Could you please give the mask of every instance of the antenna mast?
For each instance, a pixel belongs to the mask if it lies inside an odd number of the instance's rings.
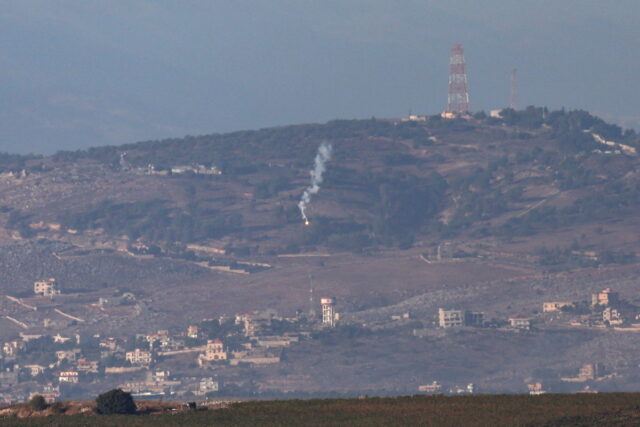
[[[469,111],[469,97],[467,80],[466,65],[464,57],[464,50],[462,44],[453,44],[450,56],[450,70],[448,92],[448,104],[447,113],[465,113]]]

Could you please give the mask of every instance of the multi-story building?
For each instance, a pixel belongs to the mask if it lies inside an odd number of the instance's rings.
[[[480,312],[473,312],[462,310],[447,310],[439,307],[438,316],[438,325],[442,328],[448,328],[465,326],[482,327],[484,324],[484,313]]]
[[[224,345],[222,341],[218,339],[211,339],[213,340],[208,340],[205,352],[199,356],[199,360],[202,361],[208,361],[206,362],[227,360],[228,356],[227,352],[224,349]]]
[[[25,342],[21,340],[13,340],[3,344],[3,351],[6,356],[13,356],[17,355],[20,351],[24,350],[26,346]]]
[[[79,380],[79,375],[77,371],[63,371],[58,374],[58,379],[60,383],[70,383],[77,384]]]
[[[55,278],[51,278],[47,279],[34,282],[34,292],[36,295],[49,296],[60,294],[61,292],[60,288]]]
[[[91,373],[98,373],[99,371],[99,361],[92,361],[84,359],[79,359],[76,363],[76,368],[78,372]]]
[[[335,298],[329,297],[321,298],[322,318],[322,325],[330,327],[334,327],[336,323],[335,302]]]
[[[30,375],[34,377],[44,373],[46,369],[46,367],[41,365],[36,364],[32,364],[30,365],[24,365],[24,369],[28,371]]]
[[[613,306],[617,306],[619,302],[619,295],[616,291],[615,293],[611,288],[607,288],[599,292],[592,294],[592,305]]]
[[[59,363],[65,360],[71,362],[72,362],[76,361],[77,357],[81,352],[81,350],[79,349],[73,349],[69,350],[62,350],[56,351],[56,357]]]
[[[613,326],[622,325],[624,322],[624,318],[620,310],[611,307],[607,307],[602,311],[603,322]]]
[[[151,364],[153,360],[152,353],[148,351],[136,348],[134,351],[126,352],[125,359],[134,365],[147,365]]]
[[[440,328],[445,328],[460,327],[465,325],[465,314],[464,310],[446,310],[442,308],[439,308],[438,316],[439,324]]]
[[[198,339],[200,336],[200,329],[199,327],[194,325],[190,325],[187,329],[187,335],[189,338]]]

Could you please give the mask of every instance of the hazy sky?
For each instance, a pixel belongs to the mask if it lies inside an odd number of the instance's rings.
[[[336,118],[401,117],[411,109],[416,113],[436,114],[446,107],[449,49],[454,42],[465,44],[472,110],[500,108],[508,103],[510,69],[518,68],[520,104],[587,109],[604,117],[638,127],[640,120],[639,78],[640,72],[640,1],[636,0],[501,0],[468,1],[386,0],[125,0],[41,0],[0,0],[0,151],[50,153],[57,150],[306,122],[321,122]]]

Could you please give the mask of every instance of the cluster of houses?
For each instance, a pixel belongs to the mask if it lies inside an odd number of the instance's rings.
[[[620,298],[620,293],[613,291],[610,287],[592,294],[590,303],[569,301],[558,301],[544,302],[542,306],[542,314],[534,315],[518,314],[507,317],[506,322],[498,320],[497,324],[515,330],[531,330],[535,324],[540,325],[544,324],[548,317],[547,313],[562,314],[566,316],[568,326],[576,327],[580,326],[597,327],[617,327],[623,330],[640,330],[640,308]],[[485,327],[489,325],[485,320],[483,312],[473,312],[468,310],[439,308],[437,323],[438,327],[446,329],[460,327]]]
[[[591,295],[591,300],[582,302],[570,301],[556,301],[544,302],[542,306],[542,312],[535,315],[518,314],[508,317],[506,321],[489,323],[484,320],[484,313],[458,309],[450,309],[438,308],[437,326],[442,329],[466,327],[474,327],[479,328],[491,326],[518,331],[527,331],[537,327],[542,328],[548,323],[555,321],[555,326],[564,326],[568,328],[591,328],[595,329],[610,328],[620,331],[640,331],[640,308],[621,298],[619,293],[610,288],[606,288]],[[587,362],[580,367],[575,377],[560,377],[558,382],[568,384],[575,383],[579,384],[590,382],[577,392],[590,393],[596,392],[592,387],[591,383],[608,379],[616,375],[606,373],[602,363]],[[426,393],[448,393],[437,380],[429,384],[419,386],[419,391]],[[541,381],[535,381],[527,384],[528,394],[537,395],[548,393]],[[449,394],[468,392],[473,392],[473,387],[466,391],[461,388],[454,387],[448,390]],[[414,330],[414,335],[418,336],[427,335],[423,330]]]
[[[324,327],[335,327],[335,314],[331,306],[331,318],[316,320],[301,313],[291,318],[279,317],[274,310],[250,311],[237,314],[233,317],[223,316],[216,319],[205,319],[180,331],[159,330],[153,333],[137,334],[127,339],[121,337],[77,334],[64,336],[59,333],[52,335],[21,332],[18,337],[1,343],[0,364],[0,402],[11,403],[25,400],[36,394],[42,395],[49,401],[75,397],[75,391],[86,395],[86,389],[100,392],[110,387],[119,387],[140,397],[182,396],[186,394],[203,397],[220,390],[217,374],[219,368],[239,366],[260,366],[280,363],[283,349],[310,337],[312,332]],[[61,293],[61,287],[54,278],[34,282],[34,294],[53,298]],[[200,375],[195,376],[193,366]],[[18,303],[27,304],[14,298]]]
[[[474,312],[466,310],[438,308],[438,327],[446,329],[466,326],[480,328],[488,325],[485,321],[483,312]],[[511,316],[507,319],[508,327],[517,330],[530,330],[533,323],[533,317],[521,314]]]

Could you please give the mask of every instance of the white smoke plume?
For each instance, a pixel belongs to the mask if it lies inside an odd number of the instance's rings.
[[[323,180],[323,175],[326,169],[326,163],[331,159],[332,153],[332,145],[324,141],[319,147],[315,158],[314,167],[310,172],[311,180],[310,185],[305,190],[298,205],[303,220],[307,226],[309,222],[306,212],[307,205],[310,203],[312,195],[318,193]]]

